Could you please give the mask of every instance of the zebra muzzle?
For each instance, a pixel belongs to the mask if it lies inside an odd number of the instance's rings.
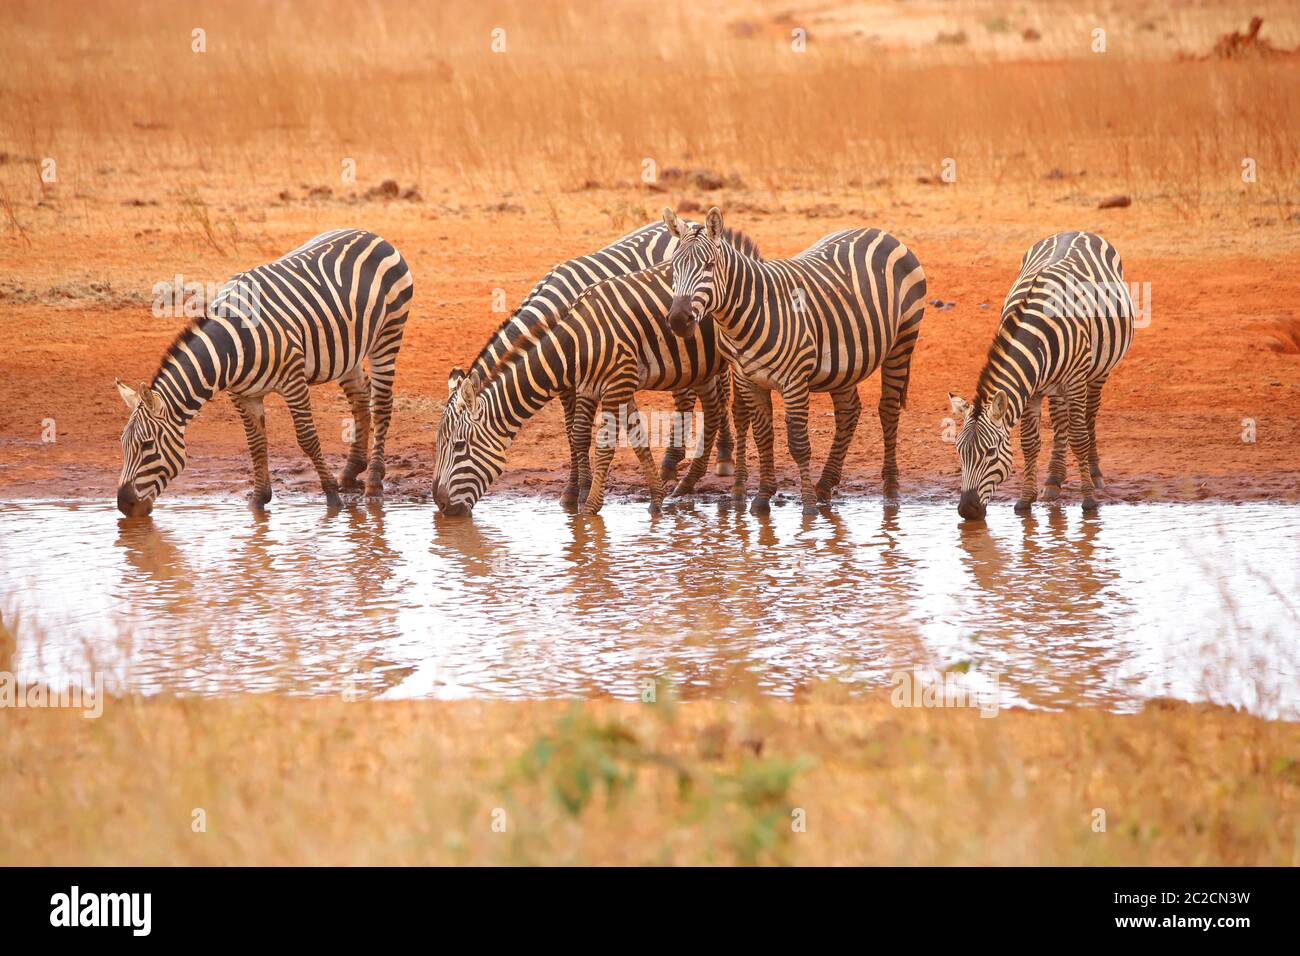
[[[140,517],[147,516],[151,511],[152,505],[151,501],[139,499],[130,484],[119,487],[117,495],[117,507],[124,516],[131,517]]]
[[[671,329],[676,335],[683,337],[690,335],[698,319],[694,312],[690,297],[682,296],[673,299],[668,315],[668,322]]]
[[[986,506],[979,501],[978,491],[972,490],[967,490],[962,492],[958,508],[959,515],[964,519],[975,521],[984,519],[986,514]]]

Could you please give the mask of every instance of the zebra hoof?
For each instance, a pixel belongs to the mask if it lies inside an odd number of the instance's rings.
[[[335,491],[326,491],[326,498],[327,508],[334,510],[341,509],[343,505],[342,497]]]
[[[1042,493],[1043,500],[1051,502],[1059,499],[1060,495],[1060,485],[1049,483],[1044,486]]]
[[[750,506],[750,513],[757,515],[770,513],[771,507],[769,498],[765,497],[756,497],[752,502]]]
[[[352,492],[361,490],[362,486],[356,475],[344,471],[339,474],[337,481],[340,491]]]
[[[669,496],[674,498],[691,496],[695,494],[696,490],[694,483],[679,482],[676,486],[670,493]]]
[[[559,499],[561,506],[567,510],[573,510],[578,504],[578,493],[577,486],[566,486]]]
[[[883,486],[883,496],[890,499],[896,499],[899,495],[899,483],[895,480],[886,480]]]
[[[1082,509],[1085,513],[1098,511],[1099,506],[1097,500],[1090,496],[1084,498],[1082,504]]]
[[[818,502],[827,503],[831,500],[833,492],[833,486],[826,486],[819,483],[815,489],[816,499]]]
[[[1030,513],[1035,499],[1019,499],[1014,506],[1014,510],[1016,514],[1024,515]]]
[[[810,517],[815,516],[819,513],[816,505],[811,503],[804,503],[802,510],[802,515]]]
[[[247,494],[247,502],[254,508],[260,510],[272,500],[272,493],[270,489],[265,490],[267,491],[261,492],[255,490]]]
[[[734,467],[734,463],[730,461],[719,460],[716,464],[715,469],[716,476],[721,477],[729,477],[734,476],[735,472]]]
[[[649,507],[649,513],[653,516],[658,516],[662,514],[663,510],[661,503],[656,501],[651,501]]]

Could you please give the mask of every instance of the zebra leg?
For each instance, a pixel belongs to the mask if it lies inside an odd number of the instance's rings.
[[[782,391],[788,448],[799,469],[803,514],[809,516],[817,514],[817,496],[811,473],[811,446],[807,428],[809,393],[805,382]]]
[[[1071,448],[1079,468],[1083,511],[1093,511],[1098,507],[1095,495],[1089,459],[1090,452],[1087,421],[1087,386],[1085,382],[1071,387],[1068,394],[1069,410],[1069,436]]]
[[[669,496],[674,497],[694,494],[698,482],[704,475],[716,441],[720,426],[720,421],[726,419],[726,404],[720,401],[719,390],[707,384],[699,392],[704,422],[700,445],[700,453],[691,459],[691,464],[686,475],[671,492]]]
[[[1037,497],[1037,460],[1041,445],[1040,427],[1042,400],[1041,395],[1030,396],[1019,425],[1021,445],[1024,462],[1022,492],[1015,506],[1016,513],[1023,514],[1028,513]]]
[[[1069,406],[1063,392],[1054,391],[1049,394],[1048,400],[1053,437],[1052,442],[1052,450],[1047,478],[1044,486],[1042,498],[1046,501],[1054,501],[1058,499],[1066,476],[1066,462],[1069,428]]]
[[[749,398],[749,391],[745,382],[733,381],[731,413],[733,420],[736,445],[732,489],[733,502],[738,505],[743,503],[747,490],[747,440],[752,418],[752,408]]]
[[[718,477],[734,476],[734,443],[732,431],[727,411],[732,389],[732,372],[729,366],[725,364],[714,380],[718,406],[721,410],[717,443],[717,457],[715,473]]]
[[[674,404],[675,421],[670,433],[670,439],[663,456],[659,470],[661,481],[670,481],[676,479],[678,467],[685,457],[684,436],[686,420],[693,414],[696,401],[696,395],[693,389],[680,389],[672,392]]]
[[[565,432],[570,452],[570,470],[567,482],[560,499],[561,506],[568,510],[577,504],[579,495],[579,476],[581,469],[579,463],[577,437],[575,429],[575,417],[576,397],[574,392],[566,389],[560,395],[563,411]]]
[[[861,409],[861,401],[856,385],[851,387],[832,393],[835,418],[835,434],[832,446],[816,487],[816,494],[819,501],[829,501],[835,488],[840,482],[844,460],[859,421]]]
[[[881,364],[881,389],[878,410],[883,436],[882,490],[885,496],[891,498],[897,496],[899,488],[896,456],[898,423],[901,410],[905,405],[910,375],[910,363],[919,334],[919,327],[924,311],[924,295],[918,299],[911,314],[902,318],[895,341]]]
[[[354,435],[345,465],[337,479],[340,489],[346,491],[360,490],[361,486],[356,477],[366,468],[369,448],[370,426],[370,385],[364,369],[359,365],[353,372],[338,381],[348,400],[353,416]]]
[[[268,462],[268,448],[265,427],[264,405],[262,398],[238,398],[232,396],[233,402],[243,422],[254,470],[254,488],[248,497],[250,503],[259,508],[269,502],[272,496]]]
[[[596,400],[588,396],[575,396],[571,436],[574,458],[578,468],[576,488],[572,501],[566,504],[566,508],[581,508],[588,498],[592,483],[592,477],[590,465],[590,449]]]
[[[751,504],[751,513],[764,513],[770,510],[770,499],[776,488],[774,462],[774,435],[772,401],[770,389],[752,385],[749,392],[750,417],[759,459],[759,482],[758,493]]]
[[[606,481],[617,444],[617,433],[613,436],[607,436],[609,440],[597,442],[595,462],[590,490],[585,500],[581,505],[581,513],[591,515],[598,514],[603,505]],[[618,403],[606,396],[601,403],[602,411],[607,412],[613,411],[617,414]]]
[[[1088,389],[1086,410],[1088,435],[1090,448],[1089,457],[1090,472],[1095,488],[1099,491],[1105,490],[1105,482],[1099,464],[1099,455],[1096,437],[1096,420],[1101,400],[1101,391],[1106,381],[1106,377],[1090,383]]]
[[[289,378],[281,387],[280,391],[289,407],[294,423],[296,435],[301,449],[313,463],[326,496],[328,506],[332,508],[341,507],[342,503],[335,480],[325,463],[313,418],[308,389],[302,370],[299,365],[290,373]]]
[[[366,498],[381,498],[383,493],[383,480],[386,474],[385,453],[386,436],[391,420],[395,366],[406,318],[405,314],[391,319],[370,354],[371,414],[373,425],[373,443],[365,490]]]
[[[630,442],[642,468],[649,489],[651,501],[649,511],[656,515],[661,514],[664,495],[664,484],[660,475],[656,468],[653,457],[648,446],[648,432],[643,423],[638,440]],[[634,415],[640,416],[634,397],[629,397],[624,404],[626,419],[629,423],[635,420]]]

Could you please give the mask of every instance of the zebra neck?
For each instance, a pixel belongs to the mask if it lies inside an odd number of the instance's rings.
[[[725,242],[720,245],[723,268],[720,277],[719,301],[724,304],[714,314],[715,322],[729,332],[736,322],[744,317],[747,303],[762,302],[766,296],[766,288],[769,280],[764,263],[738,252],[730,243]]]
[[[163,399],[177,422],[183,427],[219,392],[227,388],[238,371],[237,351],[229,329],[222,321],[202,319],[182,333],[165,354],[150,385]]]
[[[1044,383],[1050,380],[1055,370],[1055,359],[1045,343],[1051,340],[1050,329],[1041,328],[1039,322],[1031,317],[1022,315],[1010,335],[999,337],[996,346],[980,376],[977,392],[977,402],[983,404],[990,400],[997,391],[1005,392],[1009,400],[1010,408],[1009,422],[1013,425],[1018,422],[1032,396],[1040,393]]]
[[[534,344],[501,367],[484,388],[479,398],[485,405],[490,426],[493,431],[511,440],[522,425],[562,391],[573,388],[579,358],[575,339],[557,328],[549,330]]]

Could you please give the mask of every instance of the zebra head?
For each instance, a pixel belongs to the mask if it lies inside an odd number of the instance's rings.
[[[141,383],[137,392],[118,380],[116,384],[122,398],[131,412],[121,437],[123,453],[123,466],[118,484],[117,501],[119,510],[128,517],[141,517],[150,514],[153,502],[184,467],[187,458],[183,426],[175,417],[159,392]]]
[[[723,231],[723,221],[719,207],[709,209],[703,226],[689,224],[678,219],[671,207],[663,210],[665,224],[678,242],[671,259],[673,297],[668,316],[669,325],[674,333],[683,338],[692,334],[694,325],[720,307],[720,273],[725,267],[725,261],[720,253]]]
[[[952,410],[962,423],[956,442],[961,471],[961,495],[958,510],[962,518],[969,520],[983,520],[994,490],[1010,473],[1012,461],[1011,438],[1012,421],[1010,401],[1004,391],[996,391],[991,398],[972,406],[960,397],[949,393]]]
[[[478,400],[484,381],[481,370],[475,369],[468,376],[459,368],[453,368],[448,379],[448,397],[436,436],[433,493],[435,503],[442,513],[452,517],[467,516],[488,487],[503,471],[508,438],[496,432],[486,420],[484,403]]]

